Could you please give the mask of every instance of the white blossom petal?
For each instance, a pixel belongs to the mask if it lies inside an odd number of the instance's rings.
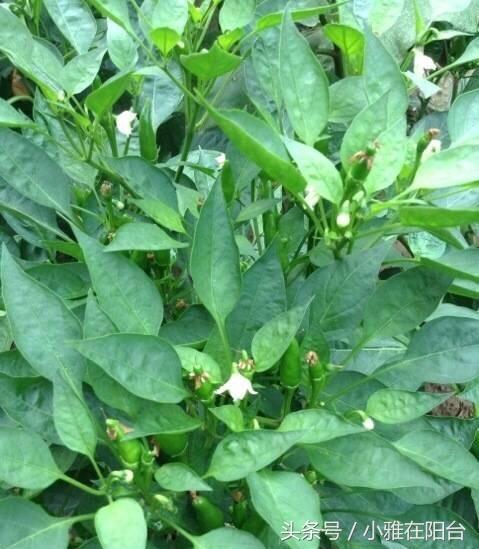
[[[123,111],[123,112],[116,116],[116,127],[120,133],[126,136],[131,136],[132,132],[133,125],[137,118],[137,114],[131,110]]]
[[[237,372],[233,372],[231,376],[227,382],[214,392],[217,394],[224,394],[225,392],[229,393],[234,401],[243,400],[248,393],[253,395],[257,393],[253,388],[250,380],[243,376]]]

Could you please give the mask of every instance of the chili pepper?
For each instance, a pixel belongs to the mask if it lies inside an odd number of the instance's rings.
[[[118,420],[106,419],[107,433],[110,439],[114,442],[120,458],[124,465],[129,469],[135,469],[139,466],[144,447],[138,439],[124,440],[126,429]]]
[[[143,158],[152,162],[155,162],[157,158],[157,150],[156,133],[152,123],[151,110],[151,102],[149,99],[145,104],[140,115],[139,128],[140,151]]]
[[[242,530],[244,530],[256,536],[260,534],[264,527],[266,523],[261,517],[253,508],[249,507],[249,511],[247,516],[242,526]]]
[[[293,339],[282,358],[280,364],[280,377],[281,383],[284,387],[292,389],[298,387],[301,381],[301,377],[302,371],[301,364],[300,349],[299,344],[296,338]]]
[[[243,500],[238,502],[234,502],[232,509],[232,517],[233,523],[236,528],[242,528],[244,523],[247,518],[248,512],[248,504],[247,500]]]
[[[270,210],[269,210],[262,215],[263,231],[264,237],[265,247],[268,247],[275,237],[278,229],[277,224],[277,213],[275,208]],[[265,199],[271,198],[273,195],[271,182],[265,179],[262,183],[260,196]]]
[[[187,446],[188,442],[188,437],[186,433],[173,433],[171,434],[158,434],[154,436],[154,438],[159,447],[160,451],[162,451],[169,456],[174,457],[182,454],[185,450]]]
[[[203,533],[207,532],[214,529],[220,528],[224,526],[225,518],[222,510],[203,496],[194,495],[192,503],[198,523]]]
[[[197,395],[202,402],[210,402],[213,400],[214,392],[214,387],[210,380],[210,376],[205,372],[201,366],[195,366],[193,370],[194,371],[190,373],[190,377],[193,381],[195,394]]]

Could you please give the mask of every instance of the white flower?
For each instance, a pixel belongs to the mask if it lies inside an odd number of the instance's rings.
[[[123,111],[123,112],[116,116],[116,127],[120,133],[126,136],[130,136],[132,132],[132,127],[137,118],[137,114],[131,110]]]
[[[363,420],[362,424],[364,428],[365,429],[369,431],[374,429],[375,428],[375,424],[372,418],[368,417],[367,417]]]
[[[116,471],[112,471],[110,475],[113,478],[118,479],[126,483],[130,483],[134,480],[134,475],[133,471],[129,469],[125,469],[125,470]]]
[[[425,161],[435,154],[441,151],[442,145],[442,144],[441,140],[437,139],[432,139],[424,151],[422,155],[421,159],[423,162]]]
[[[227,382],[214,392],[216,394],[223,394],[226,392],[228,392],[234,401],[243,400],[248,393],[253,395],[257,393],[253,388],[250,380],[243,376],[237,371],[233,371],[232,375]]]
[[[426,71],[430,70],[434,70],[437,66],[432,58],[424,54],[424,48],[420,47],[415,48],[414,67],[414,74],[423,79],[426,75]]]
[[[60,103],[61,102],[65,101],[66,97],[65,91],[61,89],[57,91],[57,99]]]
[[[305,193],[305,201],[308,206],[312,209],[314,208],[319,201],[320,197],[320,196],[317,190],[313,185],[309,184],[306,186]]]
[[[226,161],[226,157],[224,153],[220,153],[215,159],[215,160],[217,164],[220,169],[223,168],[224,165]]]
[[[344,211],[339,213],[336,219],[336,222],[339,228],[345,228],[349,226],[351,221],[351,217],[349,213],[350,212],[344,212]]]

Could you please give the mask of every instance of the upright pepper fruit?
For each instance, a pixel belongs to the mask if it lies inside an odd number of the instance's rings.
[[[171,457],[175,457],[181,455],[185,450],[187,446],[188,442],[188,437],[186,433],[175,433],[171,434],[158,434],[154,436],[154,440],[158,445],[161,453],[162,450],[166,454]]]
[[[107,432],[110,439],[114,441],[119,456],[123,464],[126,468],[134,470],[139,467],[143,452],[143,445],[138,439],[124,440],[126,433],[124,426],[117,420],[107,419]]]
[[[280,365],[280,379],[281,383],[285,388],[292,389],[297,388],[301,381],[301,376],[302,370],[301,366],[300,347],[296,338],[293,339],[281,360]]]
[[[205,533],[224,526],[225,518],[222,510],[203,496],[194,495],[193,498],[192,503],[198,523],[203,533]]]

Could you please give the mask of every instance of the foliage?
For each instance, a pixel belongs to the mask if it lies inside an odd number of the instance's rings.
[[[462,525],[464,542],[449,540],[449,546],[477,547],[479,471],[474,405],[479,401],[479,167],[478,1],[404,0],[400,1],[254,0],[18,0],[0,3],[0,215],[2,314],[0,318],[0,547],[135,549],[169,547],[275,549],[287,524],[300,532],[308,525],[318,531],[310,542],[299,533],[284,540],[286,547],[362,547],[370,524],[433,522]],[[392,546],[379,530],[371,537],[372,546]],[[336,522],[343,530],[339,538],[327,530]],[[420,546],[404,537],[395,547]],[[459,403],[458,418],[446,413]]]

